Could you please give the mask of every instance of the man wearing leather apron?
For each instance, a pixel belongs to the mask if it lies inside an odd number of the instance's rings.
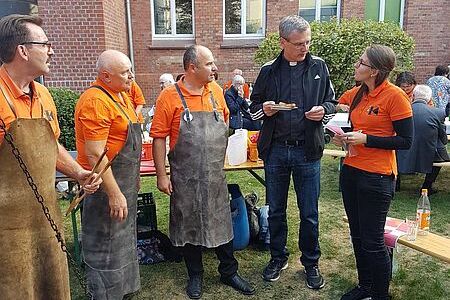
[[[139,189],[139,176],[141,145],[140,125],[133,105],[126,93],[130,88],[134,75],[131,70],[131,62],[125,54],[114,50],[106,50],[99,57],[97,63],[97,80],[80,97],[75,109],[75,122],[76,144],[78,152],[78,160],[85,169],[91,169],[99,159],[107,146],[108,151],[100,164],[100,170],[115,157],[110,169],[103,174],[103,183],[97,192],[85,198],[83,205],[82,224],[82,248],[86,271],[88,289],[96,300],[119,299],[137,292],[140,288],[139,266],[137,261],[136,232],[137,197]]]
[[[233,254],[232,241],[233,237],[230,206],[223,167],[227,143],[228,123],[229,113],[221,89],[214,80],[214,74],[217,70],[213,55],[207,47],[195,45],[187,49],[183,57],[183,63],[185,74],[175,85],[164,89],[156,102],[156,112],[152,123],[151,134],[153,138],[153,153],[157,175],[157,188],[170,196],[170,223],[169,228],[171,241],[176,246],[183,247],[183,253],[189,277],[186,292],[191,299],[199,299],[202,295],[203,269],[202,262],[202,247],[214,248],[220,263],[218,268],[221,282],[232,287],[245,295],[252,295],[256,290],[237,273],[238,263]],[[169,161],[171,172],[170,180],[167,175],[165,166],[166,150],[166,139],[169,135],[170,143]]]
[[[88,177],[90,172],[83,169],[57,141],[60,134],[55,104],[48,90],[42,85],[32,80],[37,77],[48,74],[50,58],[54,54],[51,44],[42,28],[42,19],[36,16],[10,15],[0,19],[0,61],[4,63],[0,68],[0,191],[0,263],[1,269],[0,294],[2,299],[70,299],[69,277],[66,256],[62,251],[55,234],[13,152],[11,147],[16,147],[34,183],[59,231],[62,232],[61,216],[55,193],[55,169],[77,180],[82,184]],[[84,190],[88,193],[96,192],[101,180],[96,183],[84,185]]]

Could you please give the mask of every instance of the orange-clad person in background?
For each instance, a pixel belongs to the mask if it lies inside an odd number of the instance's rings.
[[[49,91],[42,85],[32,80],[49,72],[49,65],[54,52],[51,44],[41,26],[43,22],[38,16],[18,15],[9,15],[0,19],[0,60],[3,64],[0,68],[0,250],[1,277],[0,284],[1,299],[70,299],[69,275],[66,256],[61,250],[58,240],[63,241],[61,215],[55,192],[55,169],[83,183],[91,173],[78,164],[58,141],[60,133],[55,105]],[[45,199],[44,203],[59,232],[57,241],[54,232],[36,199],[34,188]],[[99,188],[100,180],[96,183],[83,185],[85,192],[91,193]],[[36,186],[31,187],[21,168],[25,165]],[[20,165],[12,151],[12,145],[20,152],[21,163]]]
[[[237,75],[243,76],[243,74],[242,70],[238,69],[234,69],[232,73],[231,80],[230,80],[224,84],[223,89],[223,93],[225,94],[228,89],[232,86],[232,79]],[[243,91],[244,93],[243,98],[245,99],[249,99],[250,95],[250,87],[248,83],[245,83],[243,87]]]
[[[146,102],[142,91],[136,81],[132,81],[130,89],[127,93],[134,107],[135,111],[138,116],[140,124],[141,123],[143,123],[144,119],[141,111]]]
[[[126,93],[130,88],[134,78],[129,58],[121,52],[113,50],[107,50],[100,55],[97,62],[97,80],[80,97],[75,109],[75,129],[78,160],[86,169],[90,169],[100,157],[106,146],[109,150],[99,165],[101,170],[114,156],[111,168],[103,174],[103,184],[97,192],[85,198],[83,206],[82,231],[82,248],[86,269],[87,286],[94,299],[122,299],[127,295],[132,294],[140,289],[139,265],[137,259],[136,234],[137,196],[139,190],[141,142],[140,125],[132,103]]]
[[[394,192],[394,182],[397,171],[395,150],[407,149],[411,146],[413,133],[413,125],[411,105],[407,96],[402,90],[389,82],[387,78],[395,66],[395,54],[390,47],[379,45],[369,46],[355,64],[355,80],[362,82],[361,86],[353,89],[347,96],[350,100],[349,117],[353,131],[339,135],[335,135],[332,141],[341,146],[345,143],[354,149],[357,155],[345,157],[341,173],[341,187],[344,205],[349,222],[352,241],[355,256],[359,282],[357,286],[342,296],[341,300],[371,298],[375,300],[389,299],[390,259],[384,241],[384,226],[389,208]]]
[[[189,278],[185,293],[192,299],[199,299],[202,294],[203,273],[202,256],[202,247],[214,248],[220,263],[218,268],[222,282],[247,295],[253,294],[255,290],[249,283],[238,275],[238,263],[233,254],[233,232],[227,186],[223,169],[228,133],[228,122],[229,114],[222,91],[214,80],[214,74],[217,70],[212,52],[204,46],[196,45],[190,47],[184,52],[183,61],[185,75],[174,85],[164,89],[156,102],[156,110],[150,134],[153,138],[153,154],[157,176],[157,188],[170,196],[170,222],[169,226],[170,238],[173,244],[182,248]],[[170,140],[169,162],[171,170],[170,178],[166,173],[165,162],[167,136]]]

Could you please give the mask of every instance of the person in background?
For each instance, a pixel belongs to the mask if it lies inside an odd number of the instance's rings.
[[[243,73],[241,69],[234,69],[232,72],[231,76],[231,80],[227,81],[224,85],[223,88],[223,92],[226,93],[226,92],[232,85],[232,79],[237,75],[243,76]],[[243,93],[244,91],[243,98],[245,99],[249,99],[250,95],[250,88],[248,84],[246,82],[243,87]]]
[[[449,74],[449,67],[441,65],[436,67],[435,74],[434,76],[427,80],[427,84],[432,90],[432,98],[435,108],[446,109],[447,105],[450,101],[450,81],[447,77]]]
[[[139,121],[139,122],[143,124],[144,118],[142,114],[142,109],[146,102],[142,91],[136,81],[132,81],[131,87],[127,94],[132,102],[135,109],[136,114],[138,115]]]
[[[355,256],[359,282],[357,286],[342,296],[341,300],[364,299],[370,297],[374,300],[389,299],[388,294],[391,268],[390,259],[384,241],[384,226],[389,208],[394,192],[394,182],[397,172],[395,150],[406,150],[411,146],[413,133],[413,125],[411,105],[407,96],[402,90],[388,81],[389,74],[395,67],[395,54],[391,48],[381,45],[373,45],[368,47],[354,65],[355,71],[355,80],[362,82],[361,86],[355,89],[347,98],[351,102],[339,103],[349,105],[349,117],[353,131],[334,136],[333,140],[336,145],[341,146],[346,143],[349,147],[353,147],[357,155],[346,155],[341,172],[341,187],[344,206],[349,222],[351,238]]]
[[[66,256],[61,247],[50,224],[40,206],[34,192],[21,168],[25,166],[30,174],[54,224],[62,235],[64,227],[55,191],[55,169],[78,181],[86,193],[93,193],[98,189],[101,182],[100,178],[96,179],[97,174],[90,178],[90,170],[84,170],[58,141],[60,134],[57,112],[53,99],[46,87],[34,81],[37,77],[49,74],[49,66],[54,52],[50,41],[42,28],[43,20],[36,16],[12,14],[0,19],[0,60],[2,64],[0,68],[0,261],[1,269],[0,294],[2,299],[48,299],[61,300],[70,299],[69,274]],[[16,146],[23,164],[19,165],[10,142]],[[60,239],[65,239],[61,234]]]
[[[406,93],[410,100],[411,102],[413,95],[413,91],[417,83],[416,81],[413,73],[406,71],[405,71],[398,74],[395,83],[395,85],[399,87]]]
[[[225,98],[228,108],[230,111],[230,122],[229,126],[233,129],[239,129],[241,128],[249,130],[260,130],[261,126],[261,122],[259,121],[252,120],[249,110],[249,105],[243,97],[244,94],[243,87],[245,83],[245,79],[241,75],[236,75],[233,79],[233,84],[225,93]]]
[[[158,189],[170,196],[170,222],[169,226],[170,238],[174,245],[182,248],[184,258],[189,277],[186,289],[187,296],[192,299],[199,299],[202,295],[203,274],[202,247],[213,248],[220,262],[218,270],[221,282],[232,287],[243,294],[250,295],[255,294],[255,289],[237,273],[238,263],[233,254],[233,237],[230,205],[225,176],[223,169],[228,133],[228,111],[222,91],[214,80],[214,75],[217,71],[213,54],[208,48],[200,45],[193,45],[186,50],[183,57],[183,63],[185,74],[176,84],[163,90],[156,101],[156,110],[150,134],[153,139],[153,155],[155,163]],[[170,151],[168,155],[171,173],[169,178],[166,172],[165,160],[166,156],[166,140],[169,136]]]
[[[115,157],[110,168],[103,174],[103,184],[97,192],[86,197],[83,203],[81,227],[82,239],[82,249],[85,265],[87,285],[95,300],[118,299],[130,296],[140,289],[139,267],[137,257],[137,234],[136,229],[137,207],[137,199],[140,183],[141,127],[133,105],[127,95],[134,79],[129,58],[121,52],[114,50],[106,50],[99,55],[97,62],[97,79],[80,97],[75,108],[75,134],[78,153],[77,159],[84,168],[90,170],[96,163],[107,146],[108,152],[99,165],[100,170]]]
[[[267,281],[275,281],[279,279],[282,270],[287,269],[289,252],[286,246],[288,231],[286,211],[289,187],[292,174],[297,200],[297,205],[300,211],[300,225],[298,239],[298,245],[302,253],[300,260],[305,269],[307,288],[320,289],[326,284],[319,270],[319,259],[321,255],[319,240],[318,202],[320,191],[320,160],[323,154],[324,144],[324,133],[322,122],[324,115],[335,112],[336,100],[328,69],[323,60],[310,54],[311,30],[309,23],[299,16],[293,15],[282,19],[279,25],[280,43],[282,51],[276,59],[262,67],[253,88],[250,109],[253,120],[264,120],[258,142],[259,157],[263,159],[266,179],[266,196],[269,206],[269,219],[271,259],[263,272],[263,279]],[[288,111],[281,111],[274,107],[277,101],[295,104],[296,108]]]
[[[159,79],[160,89],[163,90],[163,89],[172,85],[176,82],[175,81],[172,74],[168,73],[165,73],[161,75]]]
[[[449,161],[450,159],[445,146],[447,142],[446,128],[444,122],[445,116],[448,115],[450,108],[450,102],[447,106],[447,110],[427,106],[427,101],[431,98],[432,92],[431,88],[426,85],[417,85],[413,92],[413,103],[412,103],[414,127],[414,136],[412,145],[409,150],[401,150],[397,151],[398,167],[399,174],[420,173],[425,173],[426,175],[423,183],[421,189],[428,189],[428,196],[437,192],[432,186],[438,175],[441,167],[433,166],[433,162],[438,162]]]

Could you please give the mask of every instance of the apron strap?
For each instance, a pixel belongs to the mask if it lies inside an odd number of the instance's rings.
[[[188,123],[192,120],[189,108],[188,107],[185,98],[182,93],[177,83],[175,83],[175,87],[180,97],[182,104],[183,105],[186,118],[186,122]]]
[[[9,106],[15,117],[15,119],[19,119],[18,118],[14,105],[2,88],[0,86],[0,91],[1,91],[6,101]],[[38,99],[41,109],[41,118],[44,118],[44,110],[42,102],[40,98],[39,97],[35,97]],[[33,104],[31,101],[31,117],[32,115]],[[31,98],[30,100],[32,101],[33,99]],[[31,87],[30,88],[31,90]]]
[[[107,90],[102,87],[98,85],[94,85],[89,88],[96,88],[104,92],[113,102],[125,116],[129,123],[129,133],[131,129],[132,131],[132,122],[128,115],[122,107],[112,96]],[[137,141],[136,142],[134,138],[133,141],[133,149],[137,148],[136,147]]]
[[[211,104],[212,102],[214,116],[217,122],[220,120],[217,109],[216,104],[216,102],[213,96],[213,94],[211,90],[210,93],[210,98]]]

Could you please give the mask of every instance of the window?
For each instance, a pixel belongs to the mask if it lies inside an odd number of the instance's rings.
[[[386,21],[390,21],[399,24],[401,28],[403,26],[403,22],[404,8],[405,0],[366,0],[365,7],[365,18],[381,22]]]
[[[265,0],[224,0],[224,33],[226,37],[252,36],[259,37],[263,37],[265,33]]]
[[[193,27],[193,0],[151,0],[153,16],[152,21],[153,28],[152,29],[153,37],[160,38],[180,38],[193,37],[194,28]]]
[[[299,0],[299,15],[309,22],[314,21],[330,21],[331,17],[335,17],[340,18],[340,4],[341,0]]]

